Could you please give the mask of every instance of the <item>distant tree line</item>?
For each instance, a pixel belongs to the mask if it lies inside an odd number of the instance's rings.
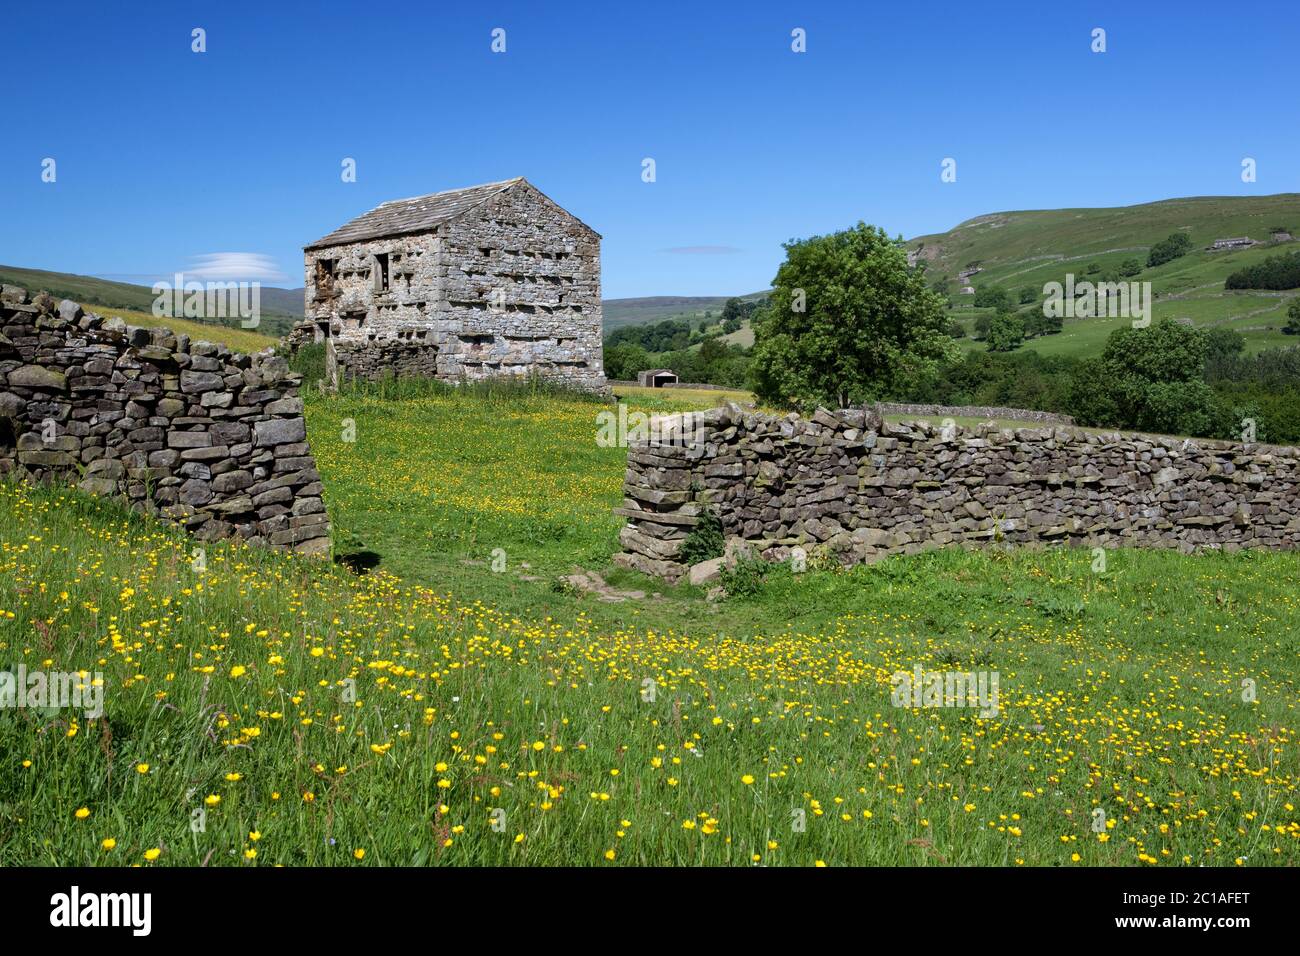
[[[751,360],[751,350],[739,345],[720,341],[722,336],[739,331],[745,321],[754,319],[767,304],[767,297],[744,300],[734,297],[727,299],[719,315],[709,310],[694,331],[687,319],[672,319],[646,325],[626,326],[612,332],[605,338],[604,361],[606,376],[616,380],[634,380],[639,372],[653,368],[668,368],[673,370],[682,382],[746,388]]]
[[[661,352],[686,348],[690,343],[692,329],[689,321],[671,319],[651,324],[626,326],[616,329],[605,338],[605,348],[626,344],[636,345],[648,352]]]
[[[1300,251],[1294,253],[1270,257],[1259,263],[1245,267],[1229,275],[1225,281],[1225,289],[1230,290],[1248,289],[1281,290],[1300,288]]]
[[[1029,339],[1061,332],[1063,328],[1063,318],[1058,315],[1045,315],[1041,306],[1036,305],[1014,312],[1009,306],[999,309],[993,316],[981,315],[974,320],[975,340],[986,342],[989,351],[998,352],[1013,351]]]
[[[1093,358],[1045,357],[1031,350],[1016,353],[970,352],[894,396],[894,400],[952,405],[988,405],[1035,409],[1071,415],[1082,425],[1241,440],[1247,418],[1253,421],[1258,441],[1281,443],[1300,442],[1300,346],[1266,350],[1252,356],[1244,356],[1245,338],[1230,329],[1196,329],[1165,320],[1143,329],[1122,328],[1112,333],[1101,355]],[[1300,299],[1296,302],[1296,324],[1300,328]]]
[[[744,300],[733,297],[726,300],[721,313],[721,325],[723,334],[730,334],[740,330],[743,325],[744,321],[752,319],[757,311],[765,305],[767,301],[766,297],[759,300]]]
[[[635,380],[639,372],[653,368],[668,368],[674,371],[682,382],[719,385],[741,388],[746,387],[750,362],[749,351],[740,346],[724,342],[716,337],[705,338],[698,348],[688,348],[652,353],[635,343],[627,342],[604,346],[604,366],[606,377],[616,380]]]

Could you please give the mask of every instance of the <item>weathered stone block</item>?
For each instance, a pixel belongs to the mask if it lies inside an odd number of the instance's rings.
[[[306,437],[305,422],[301,419],[274,419],[255,423],[253,427],[253,440],[256,447],[272,446],[301,441]]]
[[[64,391],[67,387],[67,377],[62,371],[37,365],[25,365],[8,372],[7,380],[10,387],[20,387],[52,391]]]

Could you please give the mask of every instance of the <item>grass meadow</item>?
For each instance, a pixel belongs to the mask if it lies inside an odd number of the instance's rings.
[[[701,591],[607,568],[617,540],[625,450],[594,441],[601,404],[546,395],[307,395],[309,426],[340,551],[363,571],[227,543],[201,545],[172,528],[64,488],[0,483],[0,667],[101,673],[105,716],[97,721],[72,710],[0,709],[0,865],[814,865],[1294,866],[1300,858],[1300,600],[1298,555],[1110,551],[1103,571],[1086,550],[932,552],[847,570],[774,568],[743,595],[710,602]],[[920,667],[999,672],[1000,711],[893,706],[891,674]],[[641,595],[614,604],[557,583],[576,564]],[[659,410],[694,407],[689,396],[633,396]]]

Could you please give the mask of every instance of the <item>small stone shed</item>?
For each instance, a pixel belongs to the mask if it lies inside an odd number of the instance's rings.
[[[646,387],[661,388],[666,385],[678,383],[678,376],[672,370],[660,368],[642,371],[638,373],[638,385]]]

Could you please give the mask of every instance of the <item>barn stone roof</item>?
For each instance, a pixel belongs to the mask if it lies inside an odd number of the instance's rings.
[[[406,199],[388,201],[352,220],[327,235],[304,247],[306,250],[366,240],[427,231],[455,218],[518,184],[526,181],[522,176],[507,180],[440,192]]]

